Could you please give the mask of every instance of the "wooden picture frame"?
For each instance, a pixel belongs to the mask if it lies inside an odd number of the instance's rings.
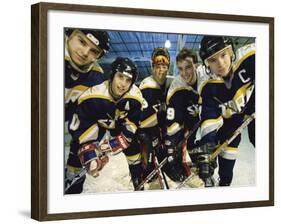
[[[47,3],[39,3],[31,6],[31,38],[32,42],[31,47],[31,71],[32,81],[31,86],[32,90],[31,103],[32,148],[31,149],[31,187],[31,217],[39,221],[99,217],[150,214],[193,211],[251,207],[270,206],[274,206],[274,18],[266,17],[231,15],[174,11],[154,10],[146,9],[124,8],[82,5]],[[106,15],[134,16],[139,17],[150,17],[170,19],[182,19],[214,21],[220,21],[255,24],[266,25],[268,28],[268,69],[268,97],[269,107],[265,109],[269,114],[267,135],[269,140],[268,149],[268,161],[266,162],[268,173],[268,179],[265,180],[267,189],[267,199],[222,203],[205,203],[188,205],[168,206],[148,206],[139,208],[123,209],[111,209],[99,211],[64,212],[52,213],[48,211],[49,200],[48,189],[48,150],[50,146],[48,140],[48,121],[49,105],[48,92],[50,89],[48,78],[48,61],[51,56],[47,54],[49,45],[48,32],[49,23],[48,16],[49,11],[76,12],[82,14],[91,14],[98,13]]]

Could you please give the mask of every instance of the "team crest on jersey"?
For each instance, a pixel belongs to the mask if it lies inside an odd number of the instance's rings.
[[[194,117],[197,117],[199,114],[200,109],[199,111],[199,105],[198,104],[194,104],[188,107],[187,108],[188,113]]]
[[[107,113],[106,116],[107,114],[108,119],[99,119],[98,121],[99,125],[107,129],[113,129],[115,128],[115,124],[116,116],[115,114],[115,118],[114,118]]]
[[[75,81],[78,80],[79,76],[78,72],[77,74],[75,74],[71,73],[70,77]]]
[[[107,129],[114,129],[115,127],[115,120],[107,119],[99,119],[98,121],[99,125]]]
[[[115,113],[115,120],[119,119],[123,119],[127,117],[128,113],[127,111],[121,111],[117,109]]]

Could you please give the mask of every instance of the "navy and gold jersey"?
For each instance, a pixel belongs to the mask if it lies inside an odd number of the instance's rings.
[[[97,64],[99,63],[94,62],[88,66],[81,68],[75,65],[72,61],[69,55],[67,48],[67,44],[66,43],[65,52],[65,62],[64,66],[65,82],[65,121],[71,121],[73,115],[76,109],[77,104],[77,100],[82,93],[87,89],[95,85],[101,84],[105,80],[102,68]]]
[[[202,121],[201,126],[201,136],[204,142],[214,142],[223,141],[231,136],[236,127],[240,125],[243,120],[244,115],[253,113],[255,109],[255,44],[247,45],[238,50],[236,54],[237,60],[233,63],[232,74],[226,81],[221,78],[217,78],[211,79],[205,82],[200,91],[202,99],[202,106],[201,117]],[[223,130],[222,129],[226,131],[220,131],[222,135],[224,135],[223,139],[217,139],[222,137],[218,137],[219,130]],[[228,136],[224,133],[228,130],[231,130]],[[228,127],[222,128],[227,124],[228,124]],[[237,147],[239,143],[234,146]]]
[[[165,83],[161,86],[154,80],[153,76],[149,76],[142,81],[140,85],[140,89],[145,100],[144,102],[143,111],[141,118],[141,128],[147,128],[158,127],[162,129],[166,128],[165,127],[166,107],[166,99],[167,93],[170,83],[171,83],[169,79],[167,79]]]
[[[198,90],[204,81],[208,80],[208,77],[201,66],[199,66],[196,73],[197,77],[196,83],[192,86],[188,85],[185,80],[183,80],[181,76],[177,76],[173,81],[169,89],[166,102],[167,104],[167,112],[166,123],[167,127],[166,144],[172,147],[172,148],[176,147],[179,142],[183,139],[184,131],[186,129],[190,131],[200,120],[199,115],[200,105],[198,104],[199,98]]]
[[[137,129],[139,123],[143,99],[140,90],[134,84],[132,87],[122,98],[117,101],[113,99],[109,92],[109,81],[106,81],[101,84],[88,89],[79,97],[77,111],[70,125],[70,132],[73,138],[73,140],[79,143],[79,145],[89,142],[99,142],[104,136],[107,130],[113,136],[117,135],[122,133],[129,143],[131,142]]]

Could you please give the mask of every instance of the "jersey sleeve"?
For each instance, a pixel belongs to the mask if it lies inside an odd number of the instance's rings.
[[[217,132],[219,129],[223,124],[223,119],[221,115],[221,109],[219,106],[219,102],[216,101],[214,91],[215,93],[215,85],[211,84],[206,84],[202,90],[201,95],[202,105],[201,114],[201,141],[204,143],[216,143],[217,139],[216,138]]]
[[[170,97],[167,97],[167,114],[166,118],[167,134],[165,140],[167,144],[168,145],[174,148],[179,142],[183,137],[184,121],[185,115],[186,115],[184,102],[184,90],[180,90],[176,92]]]
[[[157,103],[153,96],[153,89],[147,88],[141,90],[144,100],[143,111],[142,111],[140,119],[141,119],[141,128],[149,128],[154,127],[158,124],[157,113]]]
[[[74,141],[79,143],[80,145],[91,141],[99,141],[101,136],[100,128],[98,125],[99,113],[101,113],[101,108],[98,106],[101,105],[100,99],[93,98],[89,98],[80,102],[78,99],[78,104],[76,112],[73,116],[73,118],[69,126],[70,132]]]
[[[117,124],[118,124],[122,134],[126,137],[126,138],[130,143],[132,141],[136,133],[140,120],[142,108],[142,103],[141,99],[127,98],[126,98],[122,101],[121,106],[121,107],[122,108],[118,109],[119,116],[118,114],[118,119]]]
[[[105,81],[105,77],[103,73],[96,71],[92,71],[85,73],[80,73],[77,80],[73,80],[72,76],[74,71],[77,73],[78,72],[74,70],[68,62],[65,67],[65,117],[65,121],[69,121],[72,117],[76,110],[78,98],[89,88],[100,84]]]

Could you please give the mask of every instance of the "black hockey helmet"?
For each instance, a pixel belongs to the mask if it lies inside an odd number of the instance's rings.
[[[112,62],[111,67],[111,73],[110,80],[112,81],[116,72],[119,72],[128,76],[132,78],[132,84],[134,84],[137,79],[138,75],[138,72],[137,67],[134,62],[130,59],[128,58],[118,57]]]
[[[233,51],[233,44],[231,39],[221,36],[204,36],[202,40],[201,41],[200,47],[199,54],[203,63],[205,64],[205,60],[214,54],[223,49],[229,46],[231,46]]]
[[[155,48],[152,53],[151,57],[152,65],[153,66],[158,63],[160,63],[167,64],[169,67],[170,63],[170,55],[167,49],[165,48]]]
[[[67,36],[70,36],[73,31],[78,30],[86,35],[88,39],[103,50],[103,52],[100,56],[99,58],[109,51],[110,47],[110,39],[108,34],[106,31],[89,29],[81,29],[71,28],[67,28],[65,32]]]

